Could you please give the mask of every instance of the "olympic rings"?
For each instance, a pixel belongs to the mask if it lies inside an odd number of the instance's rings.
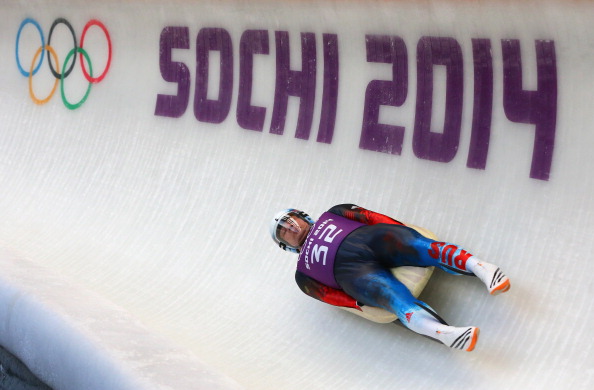
[[[58,79],[55,80],[54,85],[48,97],[44,99],[38,99],[35,95],[33,91],[32,79],[31,75],[35,73],[33,69],[35,62],[38,56],[39,58],[40,53],[44,53],[44,47],[40,47],[35,54],[32,63],[28,78],[29,84],[29,91],[31,99],[37,104],[39,105],[47,103],[51,98],[55,92],[55,91],[60,80]],[[45,48],[54,58],[55,61],[58,62],[58,57],[55,51],[51,46],[47,45]]]
[[[67,108],[73,110],[81,106],[86,100],[90,92],[91,86],[93,82],[90,80],[86,92],[82,99],[76,104],[72,104],[66,99],[64,91],[64,82],[61,82],[61,93],[62,99]],[[82,58],[83,54],[89,65],[90,72],[92,75],[92,67],[90,59],[86,51],[82,47],[78,47],[71,50],[66,57],[64,64],[65,67],[70,58],[76,58],[75,52],[80,52]],[[88,78],[91,78],[90,74]],[[75,61],[73,59],[73,64]],[[63,81],[63,77],[61,80]]]
[[[53,23],[50,30],[48,37],[48,41],[47,45],[51,47],[51,40],[54,28],[61,23],[65,24],[70,31],[73,39],[73,45],[76,50],[77,46],[76,38],[73,27],[71,25],[66,19],[62,18],[57,18]],[[56,79],[60,79],[62,76],[61,74],[55,71],[51,62],[51,57],[48,57],[48,62],[50,69],[52,73]],[[75,65],[76,61],[73,61],[71,67],[67,70],[63,77],[68,77]]]
[[[30,73],[26,72],[21,65],[18,54],[19,52],[19,47],[20,37],[23,27],[27,24],[33,24],[37,29],[39,33],[41,40],[41,47],[46,47],[45,42],[42,30],[38,22],[30,18],[24,19],[19,28],[16,39],[16,45],[15,54],[18,68],[23,76],[28,77]],[[41,52],[41,58],[39,63],[33,72],[33,74],[37,73],[42,64],[45,52]]]
[[[82,33],[81,37],[80,48],[82,49],[84,42],[85,36],[89,28],[94,25],[102,29],[107,39],[109,56],[108,55],[107,63],[105,69],[101,75],[96,78],[94,78],[87,74],[85,66],[82,60],[83,54],[80,55],[81,59],[82,69],[85,76],[91,83],[97,83],[103,80],[110,66],[111,62],[111,54],[112,50],[110,37],[108,32],[106,28],[100,21],[93,19],[88,22],[85,26]],[[89,61],[89,66],[91,66],[91,62]]]
[[[50,28],[48,39],[46,45],[44,35],[40,25],[35,19],[27,18],[22,21],[17,33],[15,54],[17,66],[20,72],[23,76],[28,78],[29,84],[29,93],[32,100],[37,104],[45,104],[52,98],[57,88],[57,84],[61,83],[61,95],[64,105],[68,108],[73,110],[81,106],[86,100],[90,92],[91,85],[99,82],[103,80],[110,68],[112,56],[112,46],[109,32],[103,23],[95,19],[89,20],[83,29],[80,42],[80,46],[78,45],[76,35],[72,26],[69,21],[63,18],[59,18],[55,19]],[[97,77],[93,77],[93,71],[90,57],[87,52],[83,47],[86,34],[91,26],[98,26],[103,32],[107,41],[108,51],[108,56],[105,68],[101,74]],[[64,88],[64,81],[70,74],[75,66],[77,52],[80,56],[81,69],[85,78],[89,83],[85,94],[81,100],[77,103],[73,104],[68,101],[65,95]],[[28,72],[23,68],[19,58],[19,48],[22,30],[28,24],[32,24],[38,31],[40,38],[41,44],[34,56]],[[48,62],[49,68],[56,80],[50,93],[45,99],[40,99],[35,96],[33,89],[32,77],[38,72],[43,62],[46,50],[48,53]],[[66,56],[61,74],[58,56],[56,52],[51,45],[51,41],[54,30],[58,24],[64,24],[69,30],[72,36],[73,47]],[[85,63],[88,63],[88,71]],[[69,64],[70,58],[73,61]]]

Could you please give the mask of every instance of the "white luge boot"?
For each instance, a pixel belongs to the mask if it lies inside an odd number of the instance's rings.
[[[506,292],[510,289],[510,283],[509,278],[505,275],[503,273],[498,266],[491,264],[475,258],[471,258],[466,264],[467,268],[477,276],[486,286],[491,295],[495,295]],[[475,261],[469,261],[473,259]]]
[[[473,350],[477,342],[480,331],[478,327],[456,327],[443,325],[436,331],[435,338],[447,346],[456,349],[467,351],[469,352]]]
[[[417,302],[418,308],[415,308],[410,311],[405,313],[401,319],[402,324],[406,326],[413,331],[436,340],[444,344],[449,347],[470,352],[474,349],[479,336],[479,328],[475,327],[456,327],[450,326],[434,312],[431,308],[424,304]]]

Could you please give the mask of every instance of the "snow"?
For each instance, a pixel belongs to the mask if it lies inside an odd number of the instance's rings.
[[[371,389],[395,388],[518,389],[588,389],[594,384],[588,326],[594,319],[591,252],[594,229],[591,195],[594,190],[591,120],[594,8],[590,2],[326,1],[108,1],[2,2],[1,56],[0,209],[0,344],[23,360],[33,372],[55,389]],[[375,324],[312,300],[300,292],[293,280],[296,258],[275,248],[268,234],[268,220],[282,208],[298,207],[315,217],[337,203],[352,202],[426,228],[500,266],[512,278],[511,292],[492,298],[477,280],[436,272],[421,297],[451,324],[480,326],[482,335],[473,353],[456,352],[392,324]],[[26,17],[37,19],[46,35],[57,16],[69,20],[79,38],[88,20],[99,19],[109,31],[114,56],[105,78],[93,86],[86,102],[75,111],[65,108],[59,92],[42,107],[30,101],[27,79],[20,74],[14,57],[17,30]],[[448,163],[423,159],[414,145],[415,122],[419,115],[418,47],[425,37],[449,37],[459,43],[462,61],[454,66],[463,75],[460,138],[454,158]],[[535,125],[511,122],[504,110],[504,57],[501,40],[520,40],[524,90],[539,88],[535,41],[554,42],[557,91],[554,147],[548,180],[530,177],[535,140]],[[400,155],[360,149],[366,89],[371,80],[391,80],[390,64],[368,62],[365,36],[399,36],[406,47],[408,86],[401,106],[380,109],[379,122],[404,127]],[[292,69],[301,69],[300,33],[312,32],[316,40],[316,86],[310,139],[295,138],[300,99],[290,96],[283,135],[270,133],[275,96],[276,30],[289,32]],[[197,34],[213,32],[216,27],[228,32],[234,74],[230,84],[219,87],[221,54],[210,57],[208,100],[230,91],[230,109],[220,124],[203,122],[195,116]],[[486,169],[467,168],[475,103],[473,39],[487,39],[491,45],[493,84],[492,123]],[[155,115],[158,95],[176,95],[178,86],[163,79],[159,68],[161,34],[166,26],[188,27],[188,49],[174,49],[172,59],[188,66],[189,104],[178,118]],[[266,108],[263,131],[246,130],[237,123],[240,82],[241,36],[247,30],[266,30],[270,53],[254,54],[252,105]],[[332,143],[316,142],[324,93],[324,34],[336,34],[339,54],[337,112]],[[438,65],[433,84],[432,132],[438,135],[446,116],[445,73]],[[106,65],[107,48],[100,28],[90,28],[85,46],[98,73]],[[39,43],[34,27],[26,26],[19,48],[23,63],[30,63]],[[87,88],[79,67],[64,84],[68,100],[78,100]],[[53,81],[46,67],[32,79],[36,95],[48,94]],[[67,27],[59,25],[51,42],[65,59],[70,38]]]

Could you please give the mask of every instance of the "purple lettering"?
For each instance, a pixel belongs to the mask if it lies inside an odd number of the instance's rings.
[[[472,127],[468,158],[466,167],[485,170],[490,140],[491,127],[493,104],[493,69],[491,49],[491,43],[489,39],[472,39],[474,66],[474,101]]]
[[[416,52],[417,69],[416,98],[412,139],[412,148],[416,158],[448,163],[457,156],[461,135],[464,87],[464,63],[460,43],[455,38],[426,36],[419,39]],[[554,41],[535,40],[537,88],[530,91],[523,86],[522,58],[519,39],[501,40],[503,69],[503,111],[510,122],[534,125],[530,178],[549,181],[556,134],[557,108],[557,67]],[[396,155],[402,154],[406,128],[400,123],[380,123],[381,110],[390,107],[402,107],[406,102],[408,91],[408,56],[406,44],[400,36],[365,35],[366,62],[391,65],[391,75],[385,80],[371,79],[366,88],[359,148]],[[288,31],[275,31],[275,85],[270,127],[270,133],[281,135],[285,132],[289,99],[296,96],[299,102],[295,138],[306,140],[310,138],[316,101],[317,75],[317,61],[316,33],[300,33],[300,48],[292,51],[301,54],[300,70],[291,68],[291,48]],[[222,28],[202,28],[196,38],[196,72],[193,108],[195,117],[201,122],[220,123],[226,120],[231,108],[234,72],[233,43],[229,32]],[[487,164],[492,128],[494,104],[494,62],[491,39],[473,38],[471,42],[474,74],[473,109],[466,167],[484,170]],[[177,84],[177,94],[157,94],[154,115],[177,118],[184,114],[189,103],[191,82],[190,70],[185,63],[172,61],[174,49],[190,49],[188,27],[167,26],[161,32],[159,46],[159,69],[164,81]],[[237,124],[244,129],[262,132],[269,108],[252,105],[253,86],[257,79],[254,71],[255,55],[270,55],[270,32],[266,30],[246,30],[241,35],[239,47],[239,78],[236,113]],[[317,142],[332,144],[337,117],[339,84],[339,51],[337,34],[324,33],[322,37],[323,73]],[[218,84],[210,85],[217,76],[209,67],[219,60],[216,54],[220,54]],[[445,98],[445,107],[439,107],[441,100],[434,97]],[[445,86],[441,85],[442,70],[445,74]],[[434,113],[443,109],[442,119]]]
[[[413,137],[413,151],[418,158],[441,162],[449,162],[455,157],[459,144],[461,125],[463,97],[463,63],[460,45],[455,39],[443,37],[423,37],[418,41],[417,52],[417,95],[415,125]],[[431,132],[432,97],[433,89],[433,65],[446,65],[446,96],[445,119],[442,133]]]
[[[520,46],[519,40],[502,40],[503,67],[504,71],[503,84],[503,103],[505,114],[510,121],[518,123],[535,124],[535,134],[530,174],[531,179],[549,180],[555,140],[557,107],[557,74],[554,41],[535,40],[537,67],[537,91],[522,90],[522,76]]]
[[[188,68],[184,63],[172,61],[172,49],[189,49],[189,29],[186,27],[174,27],[170,26],[163,29],[160,38],[160,59],[159,63],[161,76],[165,81],[177,83],[178,87],[177,95],[172,95],[158,94],[155,109],[154,115],[177,118],[182,116],[186,110],[189,102],[191,76]]]
[[[196,59],[196,87],[194,101],[194,112],[196,119],[202,122],[217,123],[223,122],[226,118],[230,110],[233,82],[233,57],[231,37],[226,30],[219,28],[204,28],[199,31],[197,38]],[[211,100],[207,99],[208,87],[209,63],[209,55],[210,51],[220,51],[220,70],[219,95],[217,100]]]
[[[379,123],[379,113],[381,105],[398,107],[402,106],[406,100],[408,88],[408,60],[406,46],[403,40],[399,37],[366,35],[367,62],[392,64],[392,81],[372,80],[367,86],[365,97],[362,132],[360,139],[359,147],[363,149],[393,154],[401,154],[405,128],[401,126],[391,125]]]
[[[283,134],[285,125],[288,100],[289,96],[300,97],[300,102],[298,120],[295,138],[308,140],[311,129],[315,99],[316,79],[316,46],[315,33],[301,33],[302,57],[302,71],[295,71],[290,69],[289,33],[285,31],[275,31],[276,43],[276,82],[274,104],[270,132],[276,134]]]
[[[324,60],[324,73],[323,90],[321,114],[320,122],[318,131],[317,142],[330,144],[332,142],[336,118],[338,93],[339,77],[338,42],[338,37],[334,34],[323,34]]]
[[[240,62],[239,87],[237,107],[237,121],[240,126],[245,129],[259,131],[263,130],[266,108],[251,105],[252,88],[253,80],[253,58],[254,54],[269,54],[269,45],[268,32],[265,30],[247,30],[242,35],[240,42]]]

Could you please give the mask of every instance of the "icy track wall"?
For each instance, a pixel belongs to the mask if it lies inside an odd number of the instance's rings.
[[[61,1],[4,1],[0,7],[0,97],[0,245],[0,341],[55,389],[228,389],[428,389],[587,389],[594,384],[589,326],[594,320],[591,253],[593,249],[592,111],[594,7],[591,2],[351,1]],[[436,272],[421,297],[452,324],[481,326],[481,337],[474,353],[455,352],[392,324],[377,325],[310,299],[301,293],[293,281],[296,258],[273,247],[267,231],[269,219],[280,208],[299,207],[316,216],[336,203],[353,202],[426,228],[501,266],[513,280],[511,292],[493,299],[476,280]]]

